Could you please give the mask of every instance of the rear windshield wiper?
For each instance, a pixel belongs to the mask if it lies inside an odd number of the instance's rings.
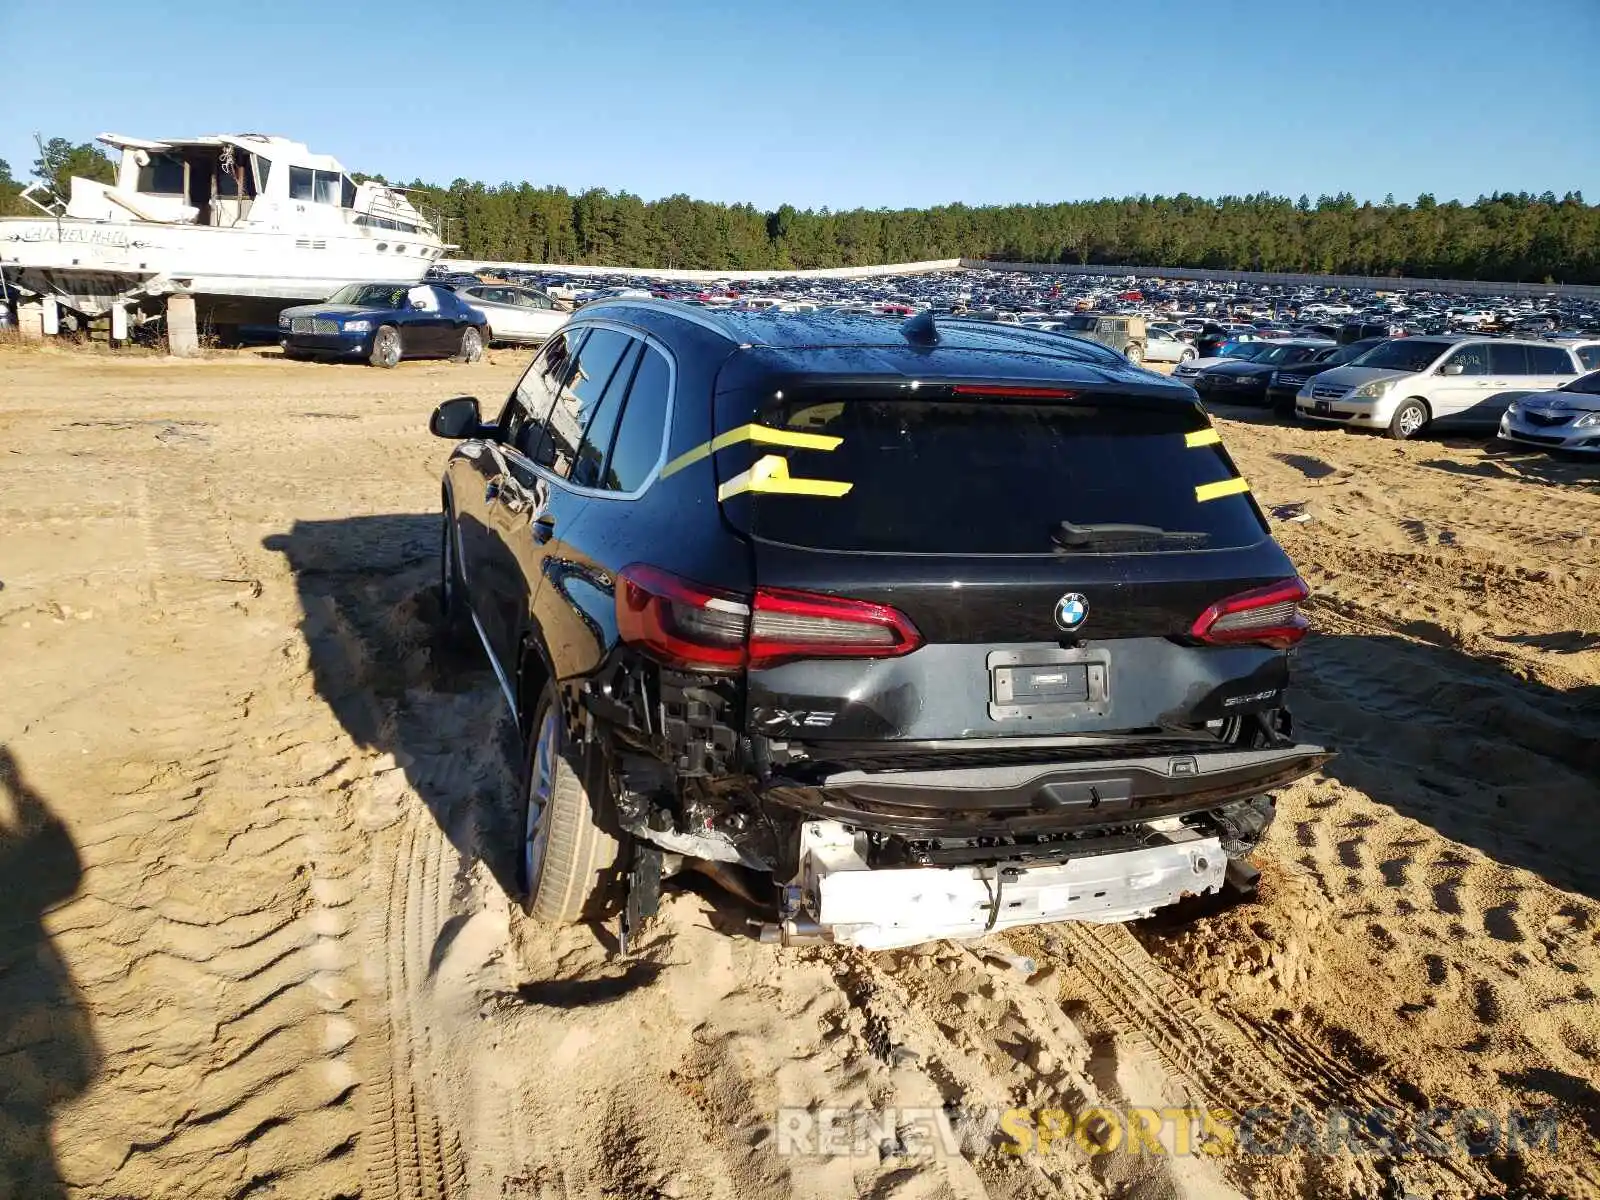
[[[1062,519],[1052,531],[1052,539],[1059,550],[1070,552],[1102,549],[1112,545],[1123,546],[1155,543],[1166,546],[1202,547],[1209,542],[1210,534],[1198,531],[1172,531],[1149,525],[1115,523],[1102,523],[1079,525]]]

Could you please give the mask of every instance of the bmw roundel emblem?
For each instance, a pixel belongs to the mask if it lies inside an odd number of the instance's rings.
[[[1054,616],[1056,624],[1064,631],[1074,631],[1082,625],[1088,614],[1088,602],[1082,594],[1073,592],[1063,595],[1056,604]]]

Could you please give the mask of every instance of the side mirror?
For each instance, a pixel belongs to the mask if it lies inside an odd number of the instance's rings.
[[[482,427],[479,403],[475,397],[463,396],[447,400],[437,406],[429,419],[429,432],[436,436],[457,441],[477,436]]]
[[[1457,376],[1463,374],[1464,370],[1464,365],[1459,363],[1448,363],[1441,367],[1439,373],[1445,376]]]

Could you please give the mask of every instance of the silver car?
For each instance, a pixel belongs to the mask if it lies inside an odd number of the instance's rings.
[[[1555,390],[1530,393],[1513,399],[1501,420],[1498,435],[1502,440],[1546,448],[1600,455],[1600,370],[1590,372]]]
[[[570,314],[547,295],[534,289],[501,284],[477,284],[459,287],[456,292],[463,300],[483,313],[489,326],[491,341],[521,344],[541,344],[564,325]]]
[[[1161,362],[1184,363],[1196,359],[1198,352],[1194,346],[1174,336],[1169,332],[1152,327],[1147,327],[1147,341],[1144,353],[1144,360],[1150,362]]]

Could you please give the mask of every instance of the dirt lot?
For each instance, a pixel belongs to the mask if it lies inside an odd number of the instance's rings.
[[[1594,1194],[1600,1159],[1600,471],[1460,441],[1410,443],[1224,416],[1222,432],[1263,503],[1309,514],[1275,529],[1315,589],[1315,632],[1298,656],[1300,728],[1342,750],[1326,772],[1282,793],[1258,903],[1130,928],[1060,927],[984,944],[881,954],[767,948],[738,935],[747,913],[711,888],[673,891],[641,950],[622,961],[609,934],[532,927],[496,882],[510,777],[500,703],[481,665],[442,657],[432,640],[439,468],[448,448],[423,433],[430,405],[449,394],[504,395],[526,357],[376,370],[287,363],[251,353],[200,362],[9,349],[0,360],[0,1197],[659,1197],[1434,1196]],[[1487,1155],[1248,1154],[1221,1129],[1198,1155],[1130,1154],[1117,1111],[1128,1105],[1328,1109],[1553,1110],[1555,1139],[1512,1154],[1504,1128]],[[906,1128],[881,1130],[852,1155],[783,1155],[777,1109],[945,1105],[1114,1110],[1042,1155],[1003,1154],[980,1134],[973,1154],[929,1153]],[[993,953],[1032,953],[1044,969],[1027,981]],[[1253,1149],[1281,1148],[1276,1114]]]

